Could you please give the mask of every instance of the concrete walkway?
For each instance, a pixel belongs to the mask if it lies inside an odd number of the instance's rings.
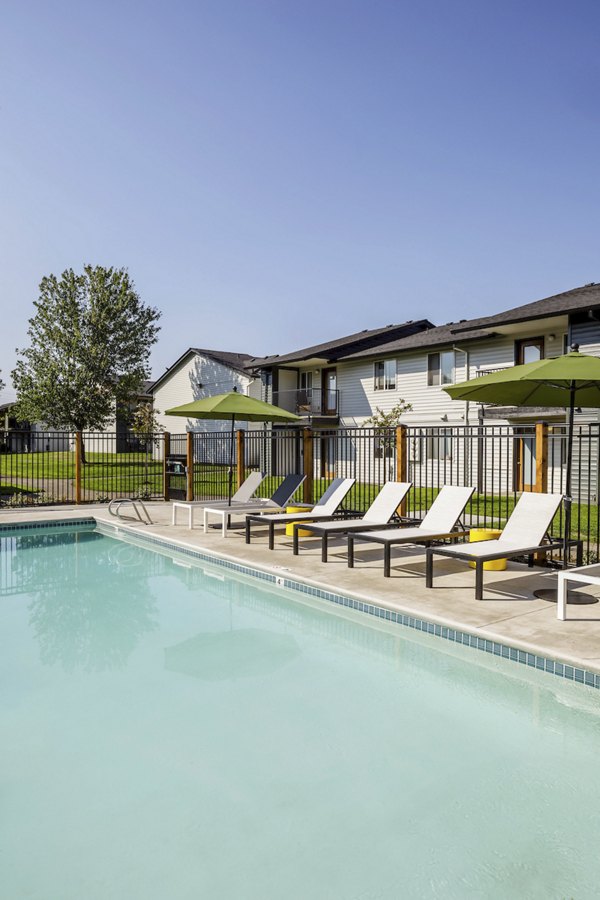
[[[143,526],[130,519],[125,525],[131,529],[167,538],[170,542],[205,550],[219,556],[389,608],[563,662],[600,673],[600,604],[568,607],[569,621],[561,622],[556,619],[556,605],[533,597],[535,589],[556,586],[556,574],[549,570],[533,569],[509,561],[507,571],[484,573],[484,600],[478,603],[474,598],[474,572],[463,563],[439,557],[435,563],[434,589],[426,590],[424,578],[424,552],[414,548],[394,549],[391,579],[383,578],[382,548],[372,544],[356,545],[356,568],[348,569],[346,562],[346,542],[330,539],[329,563],[320,562],[320,540],[302,539],[300,556],[294,557],[291,550],[291,539],[279,534],[273,551],[267,550],[266,535],[257,530],[250,545],[245,544],[243,530],[231,530],[225,540],[215,528],[205,536],[199,524],[191,532],[185,524],[171,526],[171,504],[146,503],[155,525]],[[118,521],[108,514],[107,506],[86,506],[9,510],[0,510],[0,525],[57,519],[91,517],[114,525]],[[582,587],[583,592],[600,596],[600,588]]]

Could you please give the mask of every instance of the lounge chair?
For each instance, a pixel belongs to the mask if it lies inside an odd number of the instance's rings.
[[[274,549],[274,530],[276,525],[285,525],[292,522],[313,521],[332,519],[344,499],[355,483],[355,478],[335,478],[331,483],[316,505],[310,511],[286,514],[246,515],[246,544],[251,542],[251,522],[257,522],[263,525],[268,525],[269,531],[269,550]]]
[[[296,491],[305,480],[306,475],[292,474],[286,476],[270,498],[258,498],[247,503],[240,503],[222,506],[216,505],[208,505],[204,507],[203,513],[204,533],[208,531],[209,516],[221,517],[222,536],[226,538],[230,517],[237,515],[243,515],[253,512],[284,510]]]
[[[321,557],[323,562],[327,562],[328,548],[328,539],[330,535],[341,535],[353,532],[380,529],[386,526],[408,493],[412,485],[408,483],[390,481],[385,483],[365,513],[362,518],[330,521],[320,523],[299,523],[293,527],[293,554],[298,556],[299,548],[299,532],[301,528],[310,533],[321,538]]]
[[[429,548],[426,552],[426,587],[433,587],[433,555],[436,554],[475,563],[475,594],[477,600],[483,600],[483,566],[485,562],[522,556],[529,556],[529,566],[533,565],[533,553],[543,553],[562,548],[562,541],[544,540],[563,498],[561,494],[524,493],[517,502],[499,538],[456,547],[441,547]]]
[[[176,513],[177,509],[184,509],[188,511],[188,525],[189,529],[193,529],[193,516],[195,509],[204,508],[208,505],[214,508],[229,505],[229,500],[221,500],[215,500],[189,501],[177,500],[172,502],[172,525],[176,525]],[[263,473],[258,472],[251,472],[233,495],[231,499],[231,504],[246,503],[250,502],[253,496],[265,477]]]
[[[474,491],[474,487],[443,486],[434,500],[429,510],[419,525],[414,527],[406,527],[348,535],[348,566],[352,568],[354,564],[354,541],[368,541],[382,544],[384,549],[384,577],[390,577],[391,549],[393,545],[414,544],[429,544],[435,540],[448,539],[466,535],[468,531],[455,529],[466,506]]]

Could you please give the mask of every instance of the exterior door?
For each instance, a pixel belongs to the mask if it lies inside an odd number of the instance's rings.
[[[322,415],[337,415],[337,372],[335,368],[324,369],[322,375]]]

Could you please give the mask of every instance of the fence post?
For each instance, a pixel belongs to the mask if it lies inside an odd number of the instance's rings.
[[[239,490],[245,479],[245,431],[242,429],[238,429],[236,434],[237,442],[237,487]]]
[[[186,490],[186,501],[193,501],[194,497],[194,467],[193,444],[193,440],[194,436],[193,432],[187,432],[186,455],[186,467],[187,471]]]
[[[542,493],[546,493],[548,486],[548,424],[545,422],[536,423],[535,442],[535,463],[536,467],[535,478],[535,492]],[[546,559],[546,555],[542,553],[534,554],[534,561],[539,564],[543,563]]]
[[[547,493],[548,485],[548,424],[545,422],[536,423],[535,449],[536,471],[535,492]]]
[[[408,482],[408,465],[407,442],[407,428],[403,425],[398,425],[396,429],[396,480],[399,482]],[[400,503],[399,512],[401,516],[406,516],[406,498]]]
[[[311,428],[303,428],[303,461],[305,480],[303,484],[303,501],[306,503],[313,503],[313,433]]]
[[[170,454],[170,440],[171,436],[169,432],[164,432],[163,459],[163,495],[165,501],[169,501],[170,497],[169,490],[169,485],[167,471],[167,458]]]
[[[78,430],[75,434],[75,502],[78,506],[82,501],[82,462],[83,440],[82,432]]]

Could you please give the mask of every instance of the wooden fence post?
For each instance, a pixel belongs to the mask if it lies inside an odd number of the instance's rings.
[[[303,501],[306,503],[313,503],[313,433],[311,428],[303,428],[303,473],[306,477],[303,483]]]
[[[187,478],[186,479],[186,501],[193,501],[194,497],[194,467],[193,444],[194,434],[191,432],[187,432],[186,457]]]
[[[536,471],[535,492],[547,493],[548,485],[548,424],[544,422],[536,423],[535,449]]]
[[[236,434],[237,444],[237,487],[239,490],[245,479],[245,431],[241,429],[238,429]]]
[[[548,424],[545,422],[536,423],[535,442],[535,464],[536,468],[535,477],[535,492],[542,493],[546,493],[548,488]],[[534,562],[541,564],[546,560],[546,554],[541,553],[539,554],[534,554]]]
[[[83,438],[81,430],[75,433],[75,503],[78,505],[82,503],[82,466],[83,444]]]
[[[167,472],[167,458],[170,454],[170,440],[171,436],[169,432],[164,432],[163,457],[163,495],[165,501],[169,501],[170,497],[169,490],[169,484]]]
[[[403,425],[398,425],[396,429],[396,480],[399,482],[408,482],[408,465],[407,442],[407,428]],[[406,516],[406,498],[400,503],[399,512],[401,516]]]

